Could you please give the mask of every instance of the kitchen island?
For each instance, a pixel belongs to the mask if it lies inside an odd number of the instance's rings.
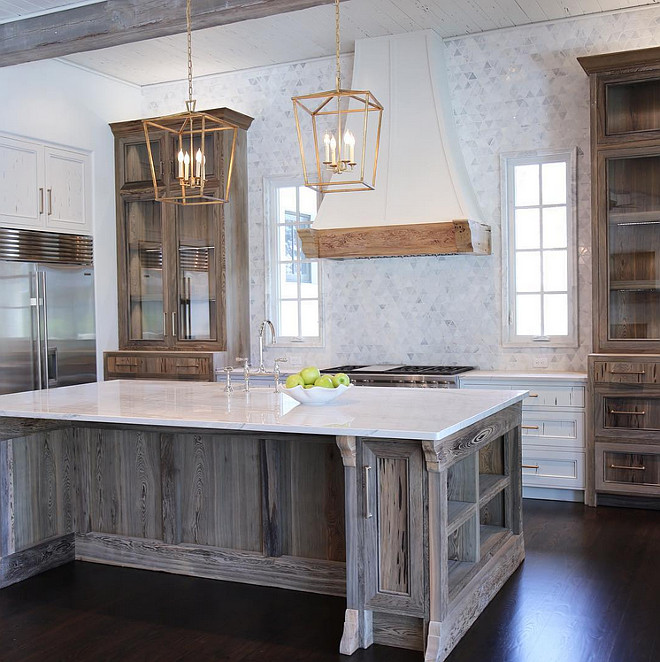
[[[521,513],[520,439],[521,402],[526,392],[354,388],[328,406],[301,406],[284,394],[265,389],[228,393],[217,383],[116,381],[0,396],[0,588],[74,559],[346,596],[346,616],[340,651],[348,655],[375,642],[425,651],[425,660],[443,660],[524,558]]]

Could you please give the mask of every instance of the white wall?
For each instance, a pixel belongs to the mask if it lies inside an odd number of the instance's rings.
[[[466,165],[487,223],[493,227],[494,255],[487,257],[457,256],[331,261],[325,263],[326,307],[326,348],[286,351],[295,362],[327,364],[386,361],[416,363],[451,363],[475,365],[484,369],[532,369],[534,355],[546,356],[554,370],[586,370],[586,357],[591,349],[591,286],[589,96],[588,79],[575,58],[581,55],[657,46],[660,39],[660,6],[651,7],[490,32],[446,41],[446,59],[453,112]],[[573,349],[512,350],[501,347],[500,153],[539,149],[565,149],[579,147],[578,170],[579,321],[580,345]],[[249,213],[251,252],[251,310],[253,331],[265,314],[263,177],[301,173],[290,96],[333,88],[333,59],[327,59],[206,77],[195,85],[201,107],[230,107],[257,118],[248,133]],[[152,116],[181,108],[185,94],[185,82],[144,87],[143,112]],[[350,58],[346,58],[341,70],[351,71]],[[252,358],[256,354],[253,337]]]
[[[457,256],[355,260],[325,263],[327,329],[325,348],[285,350],[295,363],[394,362],[473,364],[485,369],[531,369],[534,355],[543,351],[553,369],[584,370],[591,345],[591,278],[588,80],[575,59],[580,55],[641,48],[659,45],[660,6],[651,7],[497,31],[445,41],[452,108],[466,164],[486,219],[494,232],[494,254],[489,257]],[[578,146],[580,345],[576,349],[510,350],[501,347],[500,153],[536,149],[562,149]],[[113,142],[108,122],[181,111],[187,93],[185,81],[138,89],[53,61],[0,69],[0,130],[90,150],[94,158],[94,211],[98,342],[100,351],[117,347],[117,320]],[[202,109],[227,106],[256,118],[248,134],[249,206],[251,281],[250,301],[253,331],[265,314],[263,177],[300,174],[300,164],[290,96],[330,88],[334,85],[334,58],[317,60],[207,77],[196,80],[195,95]],[[343,72],[351,71],[352,57],[344,57]],[[253,333],[252,357],[256,357],[256,337]]]
[[[91,151],[93,167],[93,214],[96,304],[97,350],[97,372],[102,377],[102,351],[117,348],[117,307],[115,215],[114,142],[108,123],[140,117],[141,92],[138,87],[126,84],[53,60],[0,68],[0,131],[38,140],[46,141]]]

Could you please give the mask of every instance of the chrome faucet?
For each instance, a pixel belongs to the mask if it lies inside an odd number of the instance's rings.
[[[265,320],[260,323],[258,334],[259,336],[259,360],[258,373],[265,373],[266,371],[264,363],[263,356],[264,332],[267,325],[270,328],[272,341],[272,344],[276,344],[276,335],[274,326],[270,320]]]

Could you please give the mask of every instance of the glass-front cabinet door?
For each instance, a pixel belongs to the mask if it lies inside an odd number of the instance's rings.
[[[163,225],[160,204],[150,200],[124,200],[126,224],[126,269],[125,274],[126,300],[128,304],[127,316],[128,336],[129,341],[163,341],[166,335],[165,328],[166,300],[165,280],[163,276]]]
[[[222,270],[219,262],[221,251],[220,215],[216,209],[212,214],[208,205],[192,205],[190,206],[177,206],[175,220],[177,278],[177,296],[174,328],[176,328],[176,343],[181,344],[204,343],[221,341],[221,330],[225,327],[219,317],[224,309],[222,302],[222,283],[218,276]]]
[[[657,343],[660,339],[660,149],[657,154],[609,157],[605,159],[607,203],[606,242],[607,246],[607,325],[607,344],[614,348],[618,344],[636,342],[640,344]]]
[[[644,80],[627,80],[608,83],[604,84],[605,101],[606,105],[604,135],[634,138],[643,138],[645,133],[660,131],[660,79],[655,78]]]
[[[157,184],[161,186],[165,186],[166,156],[164,152],[165,139],[163,134],[155,134],[154,138],[148,145],[144,137],[121,138],[118,142],[117,148],[118,164],[118,181],[121,192],[132,192],[144,190],[153,190],[153,181],[149,157],[149,148],[152,153]]]

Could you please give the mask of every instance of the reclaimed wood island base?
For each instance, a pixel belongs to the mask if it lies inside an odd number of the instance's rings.
[[[335,595],[346,595],[347,606],[340,652],[350,654],[375,642],[424,651],[427,662],[443,660],[524,558],[521,512],[520,434],[522,392],[355,388],[330,405],[319,407],[300,406],[285,395],[257,389],[227,395],[220,384],[118,381],[0,396],[0,588],[75,559]]]

